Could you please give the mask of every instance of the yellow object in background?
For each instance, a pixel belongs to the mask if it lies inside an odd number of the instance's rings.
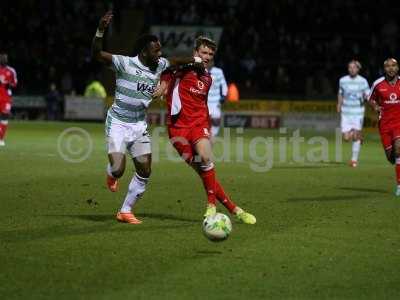
[[[84,94],[85,97],[91,98],[96,97],[105,99],[107,95],[104,87],[99,81],[93,80],[86,88]]]

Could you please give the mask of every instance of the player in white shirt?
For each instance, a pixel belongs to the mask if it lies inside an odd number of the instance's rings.
[[[221,106],[225,99],[228,90],[227,85],[224,74],[222,69],[214,66],[212,62],[209,68],[209,71],[212,78],[212,84],[209,91],[208,100],[208,105],[209,113],[211,120],[211,132],[213,138],[218,135],[220,129],[221,119]]]
[[[366,79],[359,75],[361,68],[361,64],[357,60],[353,60],[348,63],[348,75],[342,77],[339,81],[338,101],[337,106],[337,112],[341,114],[341,128],[344,140],[347,141],[352,141],[352,156],[349,165],[352,167],[356,167],[358,163],[358,159],[362,142],[362,130],[365,110],[364,103],[367,99],[370,91],[369,85]]]
[[[138,224],[142,222],[136,218],[132,210],[134,205],[144,192],[151,173],[151,142],[147,127],[146,116],[147,108],[153,99],[162,95],[166,87],[158,86],[161,73],[170,65],[186,64],[195,62],[200,63],[202,59],[193,57],[183,58],[174,58],[166,59],[161,57],[161,45],[157,37],[153,35],[144,35],[136,41],[137,55],[133,57],[112,54],[102,50],[102,37],[113,17],[111,11],[101,18],[97,31],[92,43],[92,55],[94,59],[112,68],[116,76],[115,101],[108,111],[106,121],[106,134],[109,163],[107,169],[107,186],[114,193],[118,188],[118,180],[124,173],[126,162],[125,153],[129,154],[133,160],[136,171],[129,185],[128,191],[122,206],[117,215],[117,221],[133,224]]]

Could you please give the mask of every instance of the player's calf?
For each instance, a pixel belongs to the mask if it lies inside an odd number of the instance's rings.
[[[127,223],[138,224],[136,219],[133,214],[133,209],[138,200],[142,197],[146,189],[147,184],[151,173],[151,154],[145,154],[133,158],[134,166],[135,164],[136,171],[129,185],[128,191],[125,198],[119,213],[119,214],[123,220],[125,215],[127,217]]]
[[[136,156],[133,160],[137,174],[143,178],[149,178],[151,174],[151,154],[148,154],[137,157]]]
[[[388,149],[385,149],[385,154],[387,159],[391,164],[395,164],[396,158],[394,150],[393,152],[393,147],[392,147]]]
[[[108,187],[110,191],[115,192],[118,190],[118,179],[123,176],[125,169],[125,154],[121,153],[112,153],[110,154],[109,155],[109,163],[107,167],[107,178],[106,182]]]
[[[108,155],[110,156],[109,157],[108,174],[113,177],[117,179],[123,176],[125,170],[126,162],[125,154],[121,153],[112,153]]]
[[[398,196],[400,196],[400,139],[396,139],[393,143],[392,152],[394,153],[395,161],[396,180],[397,184],[395,195]]]
[[[0,146],[5,146],[5,142],[4,141],[8,126],[8,115],[6,114],[1,114],[0,112]]]
[[[219,133],[221,121],[221,119],[213,118],[211,120],[211,135],[212,137],[216,137]]]
[[[358,160],[362,142],[362,138],[361,131],[355,130],[353,130],[352,137],[352,156],[351,160],[349,164],[352,167],[357,167],[358,163]]]

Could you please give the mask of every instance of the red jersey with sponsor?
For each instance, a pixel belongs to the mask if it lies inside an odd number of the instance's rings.
[[[375,81],[372,87],[371,92],[369,99],[370,102],[375,102],[381,107],[380,118],[380,124],[396,123],[400,123],[400,76],[394,85],[390,84],[385,78],[386,77],[382,77]]]
[[[211,76],[206,69],[203,73],[190,69],[187,70],[179,71],[172,73],[163,74],[162,79],[168,81],[169,85],[166,98],[167,98],[168,113],[167,120],[167,125],[176,127],[187,128],[199,126],[209,126],[209,115],[207,103],[208,94],[212,81]]]
[[[17,84],[17,78],[15,70],[9,66],[1,66],[0,64],[0,102],[9,102],[11,101],[12,91],[11,93],[11,88],[15,88]]]

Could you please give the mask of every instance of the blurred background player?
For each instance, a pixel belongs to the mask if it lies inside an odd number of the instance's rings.
[[[167,121],[169,137],[172,144],[184,160],[198,173],[202,180],[207,196],[208,204],[205,217],[212,215],[216,213],[216,200],[220,201],[225,207],[241,221],[247,224],[256,224],[256,218],[235,205],[225,193],[225,191],[216,178],[215,168],[212,159],[212,148],[210,140],[210,129],[209,114],[207,104],[208,93],[211,85],[212,79],[207,69],[208,65],[213,58],[217,47],[215,42],[205,37],[197,37],[194,51],[194,56],[199,57],[202,62],[199,66],[192,66],[185,69],[180,69],[174,72],[165,72],[162,76],[162,82],[168,82],[167,100],[168,110],[168,117]]]
[[[136,218],[132,211],[133,206],[145,191],[151,172],[151,143],[150,136],[147,130],[146,111],[152,99],[161,96],[162,87],[157,87],[161,73],[170,65],[182,64],[194,62],[193,57],[183,58],[161,58],[161,43],[155,35],[143,35],[136,43],[136,57],[131,57],[112,54],[103,50],[102,44],[102,38],[106,29],[114,16],[110,10],[101,19],[95,36],[92,43],[92,56],[98,61],[112,68],[116,75],[115,101],[108,111],[106,121],[106,132],[109,163],[107,169],[107,186],[114,193],[118,188],[118,179],[124,174],[126,162],[125,154],[127,150],[133,160],[136,171],[129,185],[128,191],[122,206],[116,217],[118,221],[133,224],[138,224],[142,222]]]
[[[352,167],[357,167],[359,155],[362,142],[362,130],[365,108],[364,103],[369,94],[369,86],[367,80],[363,77],[359,75],[361,68],[361,64],[357,60],[353,60],[348,63],[348,75],[341,77],[339,81],[338,101],[337,106],[337,112],[341,114],[341,128],[343,135],[344,141],[352,141],[352,156],[349,165]]]
[[[224,74],[222,69],[215,66],[213,60],[208,68],[210,74],[212,78],[212,83],[209,91],[208,98],[208,107],[209,113],[211,120],[211,133],[212,137],[217,136],[219,132],[221,123],[221,106],[225,100],[227,95],[228,89]]]
[[[400,79],[398,74],[399,70],[399,66],[397,60],[393,58],[390,58],[384,61],[384,76],[376,80],[373,84],[371,94],[369,98],[369,102],[376,111],[379,112],[379,131],[386,156],[389,162],[395,165],[397,184],[395,195],[400,197]]]
[[[12,98],[12,91],[11,89],[17,87],[17,78],[16,71],[12,67],[8,66],[8,55],[4,52],[0,54],[0,146],[5,146],[5,136],[8,126],[8,120],[11,112]]]

